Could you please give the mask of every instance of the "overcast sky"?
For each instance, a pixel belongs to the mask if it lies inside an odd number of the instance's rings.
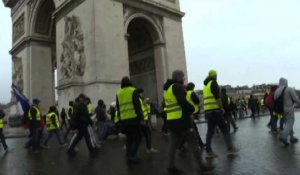
[[[300,87],[299,75],[300,63],[300,1],[298,0],[185,0],[181,0],[181,5],[182,11],[186,12],[183,23],[187,63],[189,80],[195,82],[198,88],[202,88],[202,83],[206,76],[209,69],[217,69],[220,84],[243,85],[249,85],[265,83],[276,83],[281,76],[288,78],[290,85],[299,89]],[[7,53],[11,48],[11,30],[10,13],[8,9],[0,5],[0,19],[1,23],[0,42],[0,102],[7,102],[10,98],[11,72],[11,56]]]

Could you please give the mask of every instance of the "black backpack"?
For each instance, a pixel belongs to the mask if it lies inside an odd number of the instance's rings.
[[[277,99],[274,99],[274,94],[273,97],[273,109],[275,113],[279,114],[283,114],[284,112],[284,94],[286,87],[285,87],[280,95]]]

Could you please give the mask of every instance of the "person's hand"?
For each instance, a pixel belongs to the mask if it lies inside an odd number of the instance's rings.
[[[221,108],[222,113],[224,114],[225,112],[224,108]]]

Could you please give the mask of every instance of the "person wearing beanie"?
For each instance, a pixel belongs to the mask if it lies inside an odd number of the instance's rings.
[[[188,83],[186,87],[187,95],[188,96],[186,96],[189,103],[193,105],[195,109],[191,117],[193,122],[193,126],[197,136],[198,140],[199,148],[200,146],[201,150],[204,150],[204,144],[202,140],[196,124],[195,121],[198,117],[198,115],[200,112],[200,100],[198,96],[194,91],[195,85],[195,84],[191,82],[189,83]]]
[[[224,117],[224,112],[225,112],[220,96],[219,86],[217,82],[217,72],[214,70],[210,70],[207,77],[204,82],[203,96],[204,102],[204,106],[205,116],[207,120],[207,126],[208,124],[207,130],[206,145],[207,157],[210,158],[214,158],[219,156],[213,152],[211,145],[211,144],[214,133],[216,126],[220,129],[223,134],[227,147],[228,155],[232,155],[236,154],[240,151],[234,147],[232,143],[230,134]]]
[[[282,109],[282,114],[279,114],[280,115],[282,115],[285,120],[285,127],[279,139],[285,146],[288,146],[290,142],[291,143],[297,143],[299,139],[295,137],[293,128],[295,120],[295,105],[296,105],[300,106],[300,100],[294,89],[290,87],[288,87],[288,83],[287,79],[283,78],[280,78],[279,82],[279,86],[275,92],[274,95],[274,110],[277,114],[278,116],[278,110],[277,104],[281,104],[277,102],[281,99],[282,101],[281,107]]]
[[[144,118],[142,108],[140,103],[140,99],[138,91],[133,85],[128,77],[123,77],[121,81],[121,89],[117,92],[116,97],[116,102],[117,116],[116,116],[119,120],[122,134],[123,132],[127,136],[126,143],[126,154],[127,162],[131,164],[138,163],[139,161],[137,154],[142,137],[141,129],[141,125],[144,124]]]
[[[192,151],[195,158],[196,159],[201,171],[208,171],[213,169],[214,167],[207,165],[204,161],[202,157],[202,153],[198,147],[198,145],[196,133],[193,127],[191,116],[195,110],[192,104],[189,103],[186,98],[186,92],[184,88],[185,74],[180,70],[175,70],[172,74],[172,79],[168,79],[164,86],[164,91],[165,109],[167,116],[167,122],[171,135],[170,133],[171,140],[169,144],[168,172],[172,174],[182,173],[182,170],[178,169],[175,165],[175,158],[176,150],[180,147],[183,142],[187,142]]]
[[[224,116],[227,122],[227,126],[230,133],[230,123],[233,127],[235,132],[238,128],[232,116],[232,112],[233,113],[231,108],[230,105],[232,102],[231,103],[231,98],[227,95],[227,91],[226,88],[223,87],[221,90],[221,98],[223,107],[225,112],[224,111]]]
[[[48,142],[52,137],[54,133],[61,147],[67,146],[66,145],[63,140],[60,133],[59,128],[60,130],[60,124],[59,120],[58,111],[56,107],[55,106],[51,106],[49,109],[49,111],[46,117],[46,124],[48,132],[48,135],[43,144],[43,145],[44,148],[48,148]]]
[[[83,94],[80,94],[77,99],[77,102],[74,107],[74,111],[72,119],[72,124],[71,126],[72,130],[76,130],[77,134],[73,137],[67,150],[67,153],[72,156],[76,154],[76,152],[74,149],[79,142],[80,142],[83,137],[85,138],[86,144],[90,153],[90,156],[95,156],[97,152],[97,150],[91,139],[91,136],[88,129],[89,125],[93,124],[93,122],[90,117],[89,114],[88,110],[85,103],[87,97]]]
[[[42,118],[42,113],[41,113],[39,105],[40,105],[40,100],[36,98],[32,100],[33,103],[29,111],[28,116],[30,133],[30,138],[26,145],[27,145],[26,148],[31,148],[34,154],[35,153],[40,153],[42,149],[41,144],[41,138],[42,130],[41,126]]]

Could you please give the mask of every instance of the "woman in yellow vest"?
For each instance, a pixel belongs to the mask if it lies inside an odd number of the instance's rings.
[[[51,106],[48,113],[46,117],[46,126],[48,131],[48,135],[44,142],[43,147],[48,148],[48,143],[51,138],[52,138],[53,134],[55,134],[58,142],[59,142],[60,146],[62,147],[66,146],[59,131],[60,127],[60,123],[59,119],[58,112],[57,108],[55,106]]]
[[[0,110],[0,140],[2,144],[5,151],[9,150],[8,149],[8,146],[7,146],[3,132],[4,124],[4,120],[5,114],[3,110],[1,108]]]
[[[158,151],[152,147],[152,141],[151,130],[149,125],[149,121],[148,119],[150,112],[150,105],[146,103],[144,99],[143,98],[143,91],[142,89],[138,89],[138,91],[140,95],[140,103],[142,108],[145,124],[141,125],[141,129],[144,136],[145,136],[146,142],[146,152],[149,153],[155,153]]]

